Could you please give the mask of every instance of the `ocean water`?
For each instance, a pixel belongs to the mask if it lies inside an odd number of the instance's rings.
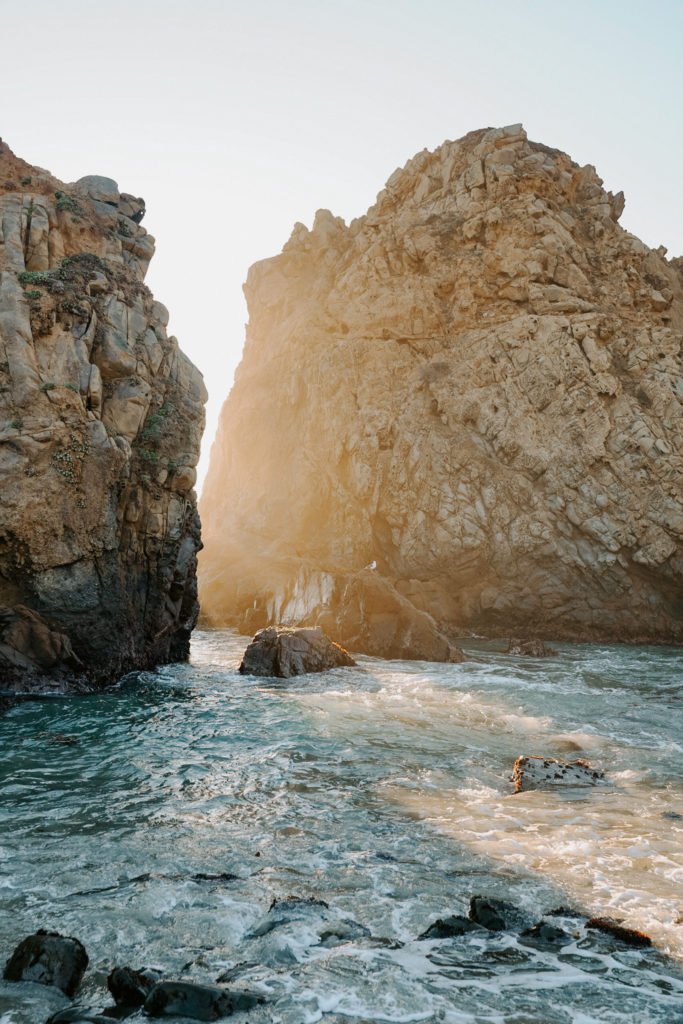
[[[284,681],[240,677],[236,670],[247,640],[230,631],[196,633],[190,663],[127,676],[113,692],[85,698],[54,698],[21,703],[0,719],[0,958],[4,960],[20,939],[41,926],[81,938],[91,959],[78,1001],[107,1006],[106,975],[114,965],[159,967],[167,976],[248,988],[267,998],[263,1007],[230,1020],[294,1024],[428,1021],[464,1024],[669,1024],[683,1021],[683,660],[674,648],[560,645],[558,657],[540,661],[504,655],[500,643],[473,641],[463,646],[475,659],[459,666],[360,658],[358,666]],[[560,949],[533,948],[517,930],[500,933],[477,932],[444,941],[417,938],[436,918],[465,913],[474,893],[511,899],[531,925],[559,905],[616,918],[651,935],[655,949],[623,949],[573,916],[550,919],[570,933],[571,942]],[[598,789],[514,794],[510,778],[515,758],[524,754],[587,759],[608,773],[611,785]],[[0,1024],[41,1024],[68,1001],[53,989],[0,982]],[[269,912],[273,899],[299,899]]]

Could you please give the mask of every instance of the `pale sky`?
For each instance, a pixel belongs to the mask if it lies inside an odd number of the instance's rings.
[[[364,213],[394,169],[427,145],[430,149],[477,128],[523,122],[531,138],[566,151],[579,163],[593,163],[609,189],[627,194],[621,224],[653,246],[666,245],[670,256],[683,254],[683,0],[568,0],[418,0],[223,0],[118,0],[116,4],[85,0],[0,0],[0,134],[17,154],[68,182],[93,172],[116,178],[121,189],[147,199],[145,226],[158,240],[147,283],[171,312],[170,329],[205,375],[210,396],[200,475],[205,473],[220,408],[229,390],[243,344],[246,309],[240,288],[252,261],[279,253],[297,220],[310,226],[317,208],[327,208],[349,220]]]

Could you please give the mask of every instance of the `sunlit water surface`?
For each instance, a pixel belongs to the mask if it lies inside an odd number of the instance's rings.
[[[503,655],[499,644],[472,641],[464,647],[480,660],[454,666],[360,658],[358,666],[282,682],[241,677],[236,670],[247,640],[228,630],[196,633],[191,663],[128,676],[116,691],[98,696],[25,702],[1,718],[0,953],[4,959],[21,937],[42,926],[81,938],[92,961],[79,999],[106,1006],[105,978],[112,965],[157,966],[170,976],[212,982],[219,978],[260,991],[269,1001],[248,1020],[286,1023],[435,1021],[481,1024],[672,1024],[683,1020],[683,681],[680,649],[561,645],[559,657],[539,661]],[[512,933],[478,933],[436,942],[416,938],[436,917],[466,912],[471,894],[504,896],[522,906],[531,924],[560,903],[617,917],[654,938],[656,950],[620,950],[576,919],[553,919],[575,934],[575,942],[556,951],[537,950]],[[613,786],[589,791],[513,793],[510,778],[515,757],[525,753],[587,759],[608,772]],[[40,1024],[67,1000],[48,988],[0,983],[0,1024]],[[273,899],[292,896],[324,900],[330,907],[305,906],[269,931],[262,927]],[[201,880],[199,874],[237,876]]]

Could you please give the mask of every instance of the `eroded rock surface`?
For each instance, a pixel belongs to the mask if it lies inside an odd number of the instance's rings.
[[[571,762],[531,755],[525,755],[516,760],[513,771],[513,781],[515,785],[515,793],[535,789],[543,789],[559,787],[592,787],[608,783],[601,769],[595,768],[581,758]]]
[[[202,502],[206,549],[201,562],[202,602],[209,621],[236,623],[249,632],[271,623],[321,625],[337,642],[372,653],[405,648],[402,637],[386,640],[397,597],[422,614],[430,653],[458,630],[542,638],[680,641],[683,637],[683,438],[681,352],[683,325],[683,263],[647,246],[618,225],[625,198],[606,191],[593,166],[580,167],[566,154],[529,140],[520,125],[482,130],[418,155],[392,174],[369,213],[347,225],[327,211],[318,211],[311,231],[298,223],[281,254],[251,267],[245,288],[250,316],[243,359],[223,411]],[[359,622],[353,582],[373,572],[389,607],[372,627]]]
[[[335,667],[352,666],[356,663],[345,649],[330,640],[319,627],[294,629],[267,627],[257,633],[247,648],[239,668],[240,673],[257,676],[286,678],[307,673],[324,671]]]
[[[0,691],[32,691],[88,689],[114,681],[126,671],[186,657],[190,633],[197,618],[196,555],[200,542],[194,483],[207,394],[200,374],[167,333],[168,312],[143,283],[155,242],[140,224],[145,201],[122,193],[112,179],[90,175],[69,186],[16,158],[0,139],[0,625]]]

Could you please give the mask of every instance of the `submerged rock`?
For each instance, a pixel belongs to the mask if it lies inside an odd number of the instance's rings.
[[[346,650],[329,640],[319,627],[295,629],[269,627],[258,632],[246,650],[239,668],[240,673],[249,675],[286,678],[311,672],[318,672],[341,666],[352,666],[356,664]]]
[[[138,222],[145,203],[121,194],[112,179],[91,175],[70,186],[16,158],[3,142],[0,151],[0,285],[0,569],[0,690],[18,693],[82,692],[112,683],[129,671],[186,658],[197,614],[196,555],[201,543],[194,482],[207,395],[201,375],[167,333],[168,312],[143,283],[155,241]]]
[[[45,1024],[111,1024],[113,1017],[100,1014],[99,1010],[85,1006],[76,1006],[63,1009],[52,1015]]]
[[[603,771],[592,767],[588,762],[579,759],[572,762],[565,762],[554,759],[531,755],[525,755],[516,760],[513,771],[513,780],[516,792],[557,787],[594,787],[607,782]]]
[[[552,648],[546,647],[542,640],[536,639],[525,641],[511,638],[506,653],[514,655],[535,657],[539,658],[556,656],[558,652]]]
[[[144,1004],[144,1010],[150,1017],[182,1016],[201,1021],[215,1021],[238,1012],[245,1012],[264,1002],[263,998],[256,994],[244,991],[230,991],[222,987],[177,981],[164,981],[156,984],[148,996]]]
[[[370,211],[348,224],[325,209],[317,212],[311,230],[298,223],[281,253],[250,267],[245,288],[250,315],[242,361],[223,411],[201,500],[205,550],[200,565],[203,616],[215,624],[234,624],[250,633],[268,624],[319,624],[331,638],[355,651],[448,660],[437,640],[460,632],[580,640],[683,641],[679,594],[683,580],[683,429],[680,352],[683,317],[683,262],[645,244],[618,225],[624,195],[608,193],[594,167],[577,165],[566,153],[529,139],[521,124],[475,131],[415,156],[391,175]],[[421,614],[410,628],[426,636],[419,655],[401,653],[417,645],[395,625],[395,593]],[[372,575],[382,593],[376,614]]]
[[[587,929],[597,930],[611,936],[621,942],[632,947],[643,948],[652,946],[652,941],[648,935],[637,930],[624,927],[618,922],[610,918],[604,917],[595,917],[588,920],[584,927]]]
[[[524,942],[531,945],[542,947],[564,946],[572,942],[572,937],[563,929],[542,920],[530,928],[522,931],[521,937]]]
[[[82,978],[89,961],[84,945],[76,938],[63,936],[58,933],[41,930],[21,941],[7,962],[3,974],[4,980],[12,982],[33,982],[44,985],[57,987],[67,996],[72,997]]]
[[[465,917],[455,915],[436,920],[422,933],[418,936],[418,940],[431,939],[442,939],[460,936],[472,930],[478,930],[481,926],[476,922]]]

